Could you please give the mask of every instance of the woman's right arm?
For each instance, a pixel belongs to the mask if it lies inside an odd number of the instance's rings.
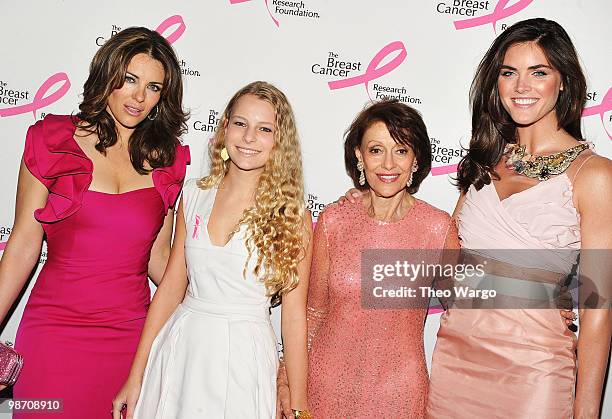
[[[2,323],[39,259],[41,249],[43,234],[42,226],[33,216],[34,211],[45,206],[48,194],[46,187],[31,174],[22,159],[20,167],[16,197],[15,218],[12,231],[0,261],[0,323]],[[0,391],[6,387],[0,384]]]
[[[43,229],[39,222],[35,219],[33,214],[35,210],[44,207],[48,196],[48,191],[44,185],[30,173],[22,159],[20,167],[16,197],[15,218],[13,228],[0,262],[0,324],[12,306],[39,259],[43,235]]]
[[[317,335],[327,316],[329,305],[328,278],[329,274],[329,262],[330,258],[328,240],[325,219],[325,211],[319,217],[313,233],[312,244],[312,260],[308,285],[307,308],[307,344],[309,353],[313,343],[316,339]],[[281,361],[277,381],[277,419],[283,415],[287,418],[293,418],[290,401],[290,391],[284,364]]]
[[[132,419],[135,405],[139,397],[142,381],[150,350],[154,340],[160,330],[184,298],[188,282],[184,249],[186,230],[183,214],[183,204],[181,200],[176,217],[176,230],[169,260],[162,280],[155,294],[149,309],[142,334],[128,378],[126,382],[113,401],[113,419],[121,419],[120,413],[124,404],[127,404],[126,419]]]

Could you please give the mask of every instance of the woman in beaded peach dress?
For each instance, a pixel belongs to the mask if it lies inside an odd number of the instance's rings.
[[[586,95],[586,83],[575,51],[567,33],[557,23],[543,19],[532,19],[512,25],[496,39],[479,66],[472,87],[473,132],[469,151],[459,166],[458,181],[462,194],[456,212],[462,248],[495,260],[487,269],[493,284],[504,285],[504,298],[514,298],[516,304],[477,309],[449,308],[442,317],[432,363],[428,415],[432,418],[597,418],[610,345],[611,322],[609,281],[595,282],[599,295],[607,299],[607,306],[580,306],[580,335],[578,339],[562,322],[556,309],[525,308],[522,302],[537,296],[520,292],[527,283],[559,288],[563,284],[551,281],[570,272],[580,248],[580,275],[592,279],[605,278],[612,270],[610,258],[601,258],[602,249],[612,249],[612,162],[593,153],[581,139],[580,118]],[[579,295],[588,294],[582,284]]]
[[[348,131],[345,144],[345,159],[347,170],[358,188],[367,191],[362,202],[329,205],[319,217],[314,233],[313,256],[308,298],[309,365],[308,388],[309,405],[315,418],[424,418],[428,388],[428,377],[424,354],[423,331],[427,308],[426,298],[414,309],[369,309],[361,304],[361,253],[368,249],[442,249],[446,247],[458,247],[455,225],[448,214],[412,196],[431,168],[430,143],[424,123],[416,111],[396,101],[376,103],[360,113]]]

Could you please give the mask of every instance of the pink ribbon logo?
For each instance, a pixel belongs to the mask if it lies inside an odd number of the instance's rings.
[[[195,239],[199,239],[199,231],[201,224],[201,219],[200,215],[196,215],[195,218],[194,231],[193,229],[192,238]]]
[[[164,20],[155,30],[157,32],[161,35],[164,36],[169,43],[172,44],[182,36],[186,29],[186,26],[183,19],[180,15],[173,15]],[[163,34],[171,27],[177,25],[179,26],[172,32],[167,36]]]
[[[458,164],[453,164],[451,165],[442,166],[436,167],[432,167],[431,172],[432,176],[436,176],[449,174],[457,172]]]
[[[329,90],[334,90],[353,86],[361,84],[364,84],[368,96],[372,101],[368,87],[368,83],[373,80],[377,79],[395,70],[407,58],[407,52],[404,44],[400,41],[394,41],[383,47],[372,59],[368,65],[364,74],[345,79],[328,82]],[[400,53],[383,66],[377,67],[381,62],[391,54],[398,52]]]
[[[276,26],[279,27],[280,25],[279,21],[274,17],[269,7],[268,0],[264,0],[266,8],[270,17]],[[253,0],[229,0],[229,1],[231,5],[243,3],[248,2]]]
[[[608,131],[604,122],[604,114],[607,112],[612,110],[612,87],[608,89],[606,94],[599,105],[588,107],[583,110],[582,115],[584,117],[595,115],[599,115],[603,126],[609,138],[612,140],[612,134]]]
[[[3,251],[5,249],[7,242],[0,242],[0,251]]]
[[[468,19],[456,21],[454,23],[456,30],[471,28],[484,25],[490,23],[492,24],[494,32],[496,33],[495,24],[496,26],[497,21],[513,15],[524,9],[535,0],[520,0],[508,7],[506,7],[510,0],[499,0],[493,12],[490,14]]]
[[[49,77],[38,89],[31,103],[8,108],[0,109],[0,117],[5,117],[18,115],[31,112],[36,120],[36,111],[52,104],[56,102],[64,96],[69,91],[71,84],[67,74],[63,72],[59,72]],[[56,91],[46,96],[49,91],[52,87],[60,82],[62,83]]]

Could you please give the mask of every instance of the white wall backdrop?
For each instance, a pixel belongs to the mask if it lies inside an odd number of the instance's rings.
[[[432,175],[424,182],[418,197],[451,212],[458,194],[449,181],[461,153],[460,144],[467,145],[470,131],[468,88],[477,64],[496,35],[516,21],[534,17],[546,17],[562,24],[574,41],[587,74],[589,97],[583,120],[585,136],[595,144],[597,153],[612,157],[612,52],[610,47],[612,4],[609,0],[499,0],[477,1],[455,0],[383,0],[373,1],[327,0],[303,0],[296,2],[273,0],[142,1],[0,0],[0,179],[0,253],[4,247],[13,223],[17,175],[27,127],[48,113],[76,113],[91,59],[99,46],[114,33],[129,26],[156,28],[173,43],[182,65],[185,85],[185,107],[190,110],[189,131],[182,140],[191,147],[192,161],[187,177],[201,176],[207,169],[206,147],[219,116],[231,94],[252,80],[265,80],[275,84],[288,95],[297,116],[302,142],[308,205],[315,215],[327,204],[345,192],[351,186],[343,165],[342,134],[356,114],[370,100],[392,95],[420,110],[429,129],[435,161]],[[0,336],[13,341],[27,296],[27,291]],[[431,314],[426,325],[426,349],[430,358],[438,325],[438,314]],[[604,417],[612,417],[612,395],[604,407]]]

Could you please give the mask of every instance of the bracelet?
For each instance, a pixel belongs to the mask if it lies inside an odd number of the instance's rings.
[[[300,410],[292,409],[295,419],[313,419],[313,415],[307,410]]]

